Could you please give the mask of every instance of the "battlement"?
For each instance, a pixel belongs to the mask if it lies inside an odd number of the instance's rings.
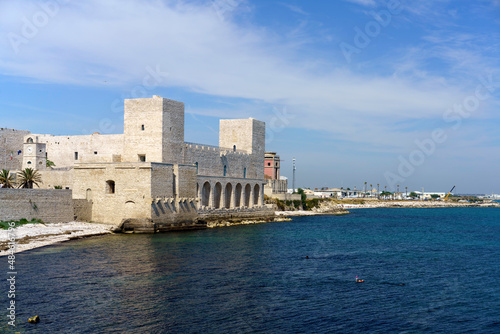
[[[204,152],[211,151],[220,153],[220,155],[227,155],[244,156],[248,156],[249,154],[247,151],[243,150],[235,150],[234,148],[230,148],[220,147],[212,145],[208,145],[193,143],[185,142],[185,148],[190,150]]]

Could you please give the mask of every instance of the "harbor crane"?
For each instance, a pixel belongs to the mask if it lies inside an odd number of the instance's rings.
[[[455,188],[455,186],[453,186],[453,187],[449,192],[444,199],[446,201],[449,196],[451,193]]]

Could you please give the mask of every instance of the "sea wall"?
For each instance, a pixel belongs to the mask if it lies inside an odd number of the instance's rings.
[[[30,220],[34,218],[40,219],[49,223],[68,222],[74,220],[72,194],[71,190],[26,189],[25,189],[0,189],[0,220],[19,220],[23,218]]]

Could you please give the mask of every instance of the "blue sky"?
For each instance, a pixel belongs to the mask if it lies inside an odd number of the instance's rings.
[[[218,144],[218,119],[254,117],[265,121],[267,126],[266,149],[278,152],[283,160],[281,173],[291,178],[292,157],[297,159],[296,185],[302,187],[363,187],[364,182],[382,187],[432,191],[447,191],[455,184],[459,193],[500,193],[500,114],[500,0],[452,1],[345,0],[329,1],[243,1],[239,0],[185,1],[176,0],[0,1],[0,126],[54,134],[122,133],[123,129],[122,99],[157,95],[185,102],[186,108],[185,141]]]

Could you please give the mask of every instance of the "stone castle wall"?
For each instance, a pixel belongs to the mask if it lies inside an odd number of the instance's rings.
[[[61,186],[63,190],[64,189],[73,189],[73,168],[66,168],[64,169],[57,169],[49,170],[51,169],[44,170],[39,172],[41,176],[42,182],[40,185],[40,189],[53,189],[57,186]]]
[[[33,189],[0,189],[0,220],[12,220],[16,221],[24,218],[30,220],[34,218],[40,219],[48,223],[68,222],[74,220],[74,216],[72,194],[72,190],[55,190]]]
[[[85,199],[92,202],[92,221],[115,225],[119,225],[124,218],[151,218],[151,164],[147,163],[114,163],[106,164],[102,164],[88,164],[76,165],[74,168],[74,180],[73,197],[76,199]]]
[[[121,161],[121,156],[123,153],[123,147],[124,137],[122,134],[114,135],[102,135],[97,133],[90,135],[58,136],[38,134],[33,134],[25,135],[23,141],[26,143],[30,137],[36,143],[46,143],[47,159],[55,163],[56,168],[72,167],[77,163],[88,163]]]
[[[23,148],[24,136],[29,134],[29,131],[3,128],[0,128],[0,169],[5,169],[13,171],[17,171],[22,168],[23,154]],[[22,151],[18,156],[18,151]],[[12,159],[11,158],[11,152],[13,152]]]
[[[155,96],[151,98],[125,100],[124,125],[124,134],[112,135],[101,135],[59,136],[23,133],[17,141],[25,147],[29,147],[36,165],[45,158],[55,163],[55,168],[40,169],[44,189],[59,186],[72,188],[77,215],[93,221],[117,225],[128,219],[148,221],[158,224],[174,224],[178,222],[195,222],[199,210],[251,208],[256,211],[263,207],[264,162],[265,142],[265,123],[251,118],[242,120],[220,120],[219,147],[184,142],[184,103]]]

